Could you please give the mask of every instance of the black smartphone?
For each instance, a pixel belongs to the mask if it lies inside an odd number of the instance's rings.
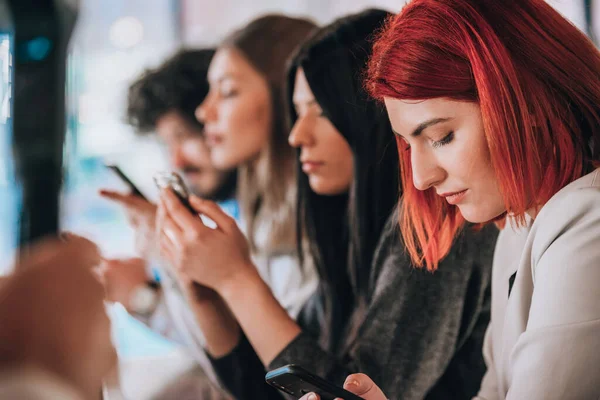
[[[339,398],[346,400],[362,400],[362,398],[309,372],[297,365],[290,364],[271,371],[267,373],[265,379],[268,384],[298,399],[308,393],[313,392],[319,395],[322,400],[332,400]]]
[[[159,189],[164,189],[168,188],[172,190],[182,203],[192,214],[198,214],[191,205],[189,201],[190,192],[189,191],[181,176],[174,172],[159,172],[154,175],[153,178],[156,185]]]
[[[147,200],[147,199],[141,192],[133,183],[123,172],[117,165],[110,164],[106,164],[105,166],[116,174],[129,188],[131,194],[141,198],[145,200]]]

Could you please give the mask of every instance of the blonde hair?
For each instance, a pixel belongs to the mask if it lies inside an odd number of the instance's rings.
[[[295,163],[296,153],[287,142],[289,126],[286,120],[285,93],[285,83],[287,79],[287,61],[293,52],[310,34],[317,26],[306,19],[294,18],[281,15],[267,15],[254,20],[225,39],[221,46],[235,48],[247,59],[254,68],[266,78],[270,90],[272,105],[272,128],[269,143],[261,152],[257,160],[239,167],[238,180],[238,196],[242,217],[246,224],[246,232],[253,250],[268,254],[287,253],[294,252],[296,245],[296,178]]]

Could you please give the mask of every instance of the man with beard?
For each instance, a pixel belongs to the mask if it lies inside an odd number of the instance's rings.
[[[155,133],[166,148],[172,168],[181,173],[191,191],[198,196],[218,202],[234,214],[236,208],[234,198],[237,178],[235,171],[221,171],[211,165],[210,152],[203,135],[203,125],[196,120],[194,111],[208,93],[207,72],[214,50],[186,50],[178,53],[156,69],[147,71],[130,86],[128,96],[127,121],[140,134]],[[148,263],[155,266],[158,252],[155,231],[156,205],[134,195],[102,190],[100,195],[122,205],[135,232],[136,249],[140,258],[113,260],[105,260],[98,271],[105,288],[107,301],[120,302],[129,313],[163,336],[185,345],[199,364],[211,375],[203,348],[204,339],[195,322],[181,286],[169,271],[169,265],[160,265],[157,269],[158,283],[148,273]]]

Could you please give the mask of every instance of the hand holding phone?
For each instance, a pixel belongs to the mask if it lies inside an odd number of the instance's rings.
[[[268,384],[284,392],[297,398],[301,397],[308,393],[314,392],[320,396],[321,400],[333,400],[339,398],[346,400],[363,400],[362,398],[350,392],[307,371],[301,367],[296,365],[290,364],[274,370],[267,373],[265,379]]]
[[[198,215],[197,211],[191,206],[189,199],[190,193],[181,176],[174,172],[159,172],[154,175],[153,178],[156,185],[160,190],[165,189],[171,189],[185,207],[194,215]],[[213,290],[196,282],[191,282],[192,293],[188,293],[193,296],[196,300],[200,299],[205,300],[208,298],[213,298],[217,295]],[[184,293],[186,290],[180,286],[181,282],[171,273],[167,272],[175,283],[176,282],[180,292]]]

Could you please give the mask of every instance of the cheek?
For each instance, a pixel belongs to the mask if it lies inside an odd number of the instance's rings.
[[[443,154],[443,162],[441,164],[456,185],[463,185],[474,190],[488,179],[489,165],[489,154],[486,143],[480,143],[472,138],[457,139],[457,143],[447,149],[440,149],[440,154]],[[454,190],[460,187],[453,187]]]
[[[476,147],[472,149],[472,154],[471,156],[473,160],[469,173],[477,179],[481,186],[485,189],[487,193],[491,194],[496,192],[489,190],[497,186],[497,183],[493,167],[491,163],[491,156],[486,142],[483,139]]]
[[[265,134],[269,132],[272,122],[272,105],[269,98],[264,98],[259,101],[255,101],[251,103],[253,106],[251,110],[249,118],[249,122],[256,130],[261,132]]]
[[[330,157],[330,161],[327,163],[330,165],[329,172],[330,177],[340,189],[348,189],[352,181],[354,175],[353,171],[354,167],[354,158],[352,150],[344,138],[336,131],[329,142],[324,147],[322,153]],[[335,148],[335,152],[331,150]]]
[[[464,216],[472,222],[486,222],[491,220],[501,214],[505,209],[503,200],[491,162],[489,150],[484,140],[476,145],[461,153],[464,161],[461,171],[462,181],[469,189],[473,190],[473,195],[471,203],[463,205]]]
[[[268,136],[271,123],[271,104],[264,100],[261,101],[244,99],[234,106],[225,114],[228,121],[228,130],[227,134],[248,145],[257,142],[264,142]]]
[[[207,146],[202,144],[194,143],[187,146],[183,148],[183,153],[188,161],[195,164],[210,164],[210,152]]]
[[[354,175],[354,159],[353,154],[349,146],[343,151],[344,155],[341,162],[343,174],[341,178],[346,186],[349,187],[353,179]]]

